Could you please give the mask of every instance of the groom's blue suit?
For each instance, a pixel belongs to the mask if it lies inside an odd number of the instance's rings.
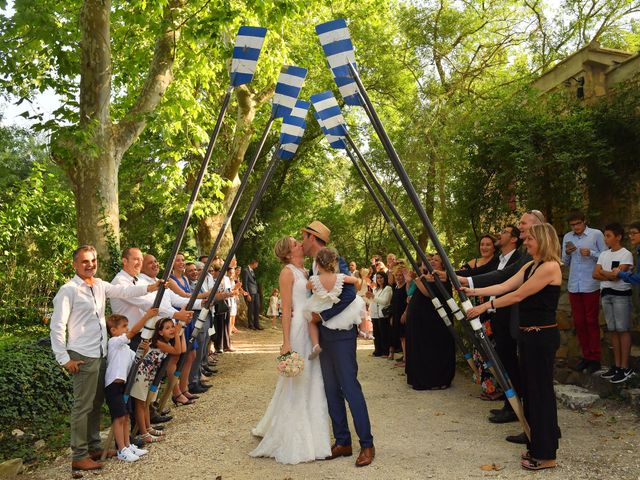
[[[358,368],[356,356],[357,336],[357,326],[349,330],[333,330],[319,324],[321,350],[320,359],[325,391],[335,439],[337,445],[347,446],[352,444],[345,404],[345,397],[348,402],[361,448],[368,448],[373,446],[373,440],[366,402],[357,376]],[[339,302],[329,309],[319,313],[323,320],[327,321],[345,309],[354,299],[356,295],[355,285],[345,283]],[[341,273],[350,275],[346,261],[340,256],[339,265]]]

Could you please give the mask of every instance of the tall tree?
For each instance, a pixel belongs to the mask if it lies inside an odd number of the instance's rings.
[[[147,70],[142,83],[126,91],[113,91],[112,76],[115,69],[112,54],[112,16],[121,21],[126,19],[125,12],[130,15],[143,14],[145,2],[132,2],[128,5],[112,4],[111,0],[67,1],[63,6],[55,2],[23,1],[15,3],[15,13],[0,16],[0,37],[5,45],[0,62],[3,89],[25,99],[50,86],[67,103],[59,113],[59,122],[53,121],[41,126],[51,132],[50,149],[52,156],[67,174],[71,182],[76,202],[78,241],[95,245],[103,259],[109,260],[109,240],[117,246],[120,234],[118,192],[118,170],[123,156],[144,130],[149,115],[156,109],[172,80],[176,46],[184,23],[185,0],[158,2],[148,20],[147,27],[155,37],[153,51],[148,52]],[[121,110],[112,108],[112,99],[123,94],[129,98],[128,108]],[[117,61],[122,62],[127,53],[117,51]]]

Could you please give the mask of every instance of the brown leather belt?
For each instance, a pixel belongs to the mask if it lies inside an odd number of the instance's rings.
[[[554,328],[558,326],[557,322],[556,324],[548,325],[537,326],[523,327],[519,327],[521,331],[528,332],[538,332],[542,330],[543,329]]]

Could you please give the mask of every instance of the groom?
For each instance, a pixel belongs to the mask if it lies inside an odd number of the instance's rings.
[[[375,451],[366,402],[357,375],[358,367],[356,357],[357,329],[355,325],[349,330],[332,329],[331,318],[341,312],[354,300],[356,294],[354,285],[345,284],[339,302],[329,309],[320,313],[321,324],[319,324],[321,353],[320,359],[329,413],[336,442],[332,447],[330,459],[352,455],[351,435],[348,424],[345,403],[345,397],[349,405],[356,431],[360,441],[361,450],[355,464],[359,467],[370,465],[375,455]],[[318,274],[315,259],[319,250],[326,246],[329,241],[330,231],[325,225],[318,221],[314,221],[302,229],[303,238],[302,247],[305,255],[314,259],[312,273]],[[343,257],[339,257],[339,265],[341,273],[349,275],[348,267]]]

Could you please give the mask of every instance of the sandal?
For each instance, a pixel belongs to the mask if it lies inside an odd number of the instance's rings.
[[[182,393],[176,396],[172,396],[172,401],[176,407],[183,405],[190,405],[195,403],[194,399],[189,399],[185,402],[177,400],[182,396],[184,396]]]
[[[528,461],[532,459],[530,452],[530,451],[526,450],[528,451],[521,452],[520,458],[522,459],[520,460],[526,460]]]
[[[522,460],[521,463],[522,468],[529,470],[539,470],[551,468],[556,468],[557,464],[556,460],[542,460],[536,459],[531,457],[531,458]]]
[[[139,438],[141,441],[147,444],[160,442],[165,440],[165,437],[157,437],[153,436],[149,433],[142,435]]]
[[[504,399],[504,397],[503,393],[493,392],[495,393],[490,393],[482,392],[479,396],[482,400],[489,401],[496,401]]]
[[[150,428],[149,430],[148,428],[148,434],[149,434],[155,437],[161,437],[166,435],[165,432],[158,430],[154,428]]]

